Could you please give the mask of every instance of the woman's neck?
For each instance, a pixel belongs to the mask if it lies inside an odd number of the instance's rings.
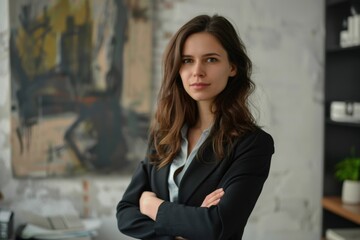
[[[194,124],[194,128],[199,129],[203,131],[208,128],[213,124],[214,120],[214,115],[212,111],[211,110],[211,105],[198,103],[198,112],[199,116],[197,121],[195,125]]]

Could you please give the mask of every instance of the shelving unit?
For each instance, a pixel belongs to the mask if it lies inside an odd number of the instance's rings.
[[[360,14],[360,1],[356,0],[326,0],[326,29],[325,72],[325,100],[324,133],[324,157],[323,202],[323,235],[328,228],[339,228],[360,227],[360,206],[357,206],[358,210],[349,212],[347,206],[341,204],[340,196],[342,183],[336,180],[334,176],[334,166],[342,159],[349,156],[352,147],[355,147],[357,153],[360,154],[360,123],[337,122],[330,119],[330,106],[333,101],[352,102],[360,102],[360,46],[355,46],[344,48],[340,48],[340,32],[342,29],[343,20],[351,14],[350,10],[353,5]]]

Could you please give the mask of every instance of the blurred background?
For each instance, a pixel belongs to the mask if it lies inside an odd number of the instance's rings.
[[[235,26],[246,47],[254,66],[253,79],[257,87],[252,99],[255,115],[260,125],[274,137],[276,150],[272,162],[270,174],[245,230],[243,240],[319,240],[323,235],[323,209],[322,205],[324,176],[325,140],[329,102],[335,100],[359,101],[358,89],[349,100],[335,94],[326,100],[325,76],[326,72],[326,50],[328,43],[326,39],[326,10],[333,13],[340,7],[340,15],[335,13],[337,21],[327,19],[335,26],[336,36],[344,28],[343,21],[350,13],[351,1],[298,0],[204,0],[100,1],[108,3],[117,2],[117,14],[126,14],[113,17],[112,25],[98,26],[98,31],[104,29],[112,33],[102,32],[103,36],[122,37],[124,48],[119,50],[120,40],[115,41],[117,51],[107,49],[105,54],[112,62],[106,61],[108,69],[122,61],[128,68],[135,68],[131,75],[119,66],[115,66],[123,82],[123,95],[116,93],[109,96],[120,98],[123,104],[119,111],[119,119],[137,124],[117,130],[126,137],[118,140],[126,154],[117,151],[115,160],[109,157],[109,165],[127,170],[110,172],[101,163],[101,159],[88,158],[86,154],[76,156],[83,165],[78,172],[73,166],[63,169],[61,173],[36,175],[36,171],[29,172],[30,166],[25,168],[21,161],[16,163],[14,145],[13,121],[14,101],[14,73],[10,40],[19,17],[11,14],[14,10],[12,2],[18,2],[20,7],[25,2],[1,0],[0,5],[0,190],[3,196],[0,207],[13,210],[16,224],[22,220],[16,217],[19,210],[32,210],[45,214],[59,212],[75,211],[82,216],[100,219],[101,223],[97,238],[102,240],[129,239],[118,232],[115,217],[115,208],[129,182],[133,168],[132,164],[137,162],[144,152],[143,147],[133,149],[133,145],[142,146],[147,127],[146,123],[153,109],[160,83],[162,54],[172,34],[189,19],[199,14],[219,14],[228,18]],[[138,79],[137,71],[142,74],[141,89],[148,97],[141,106],[127,102],[124,94],[133,91],[135,96],[141,94],[126,84],[126,79],[133,77],[132,83]],[[351,128],[353,142],[344,145],[342,152],[337,152],[338,157],[335,161],[349,153],[352,143],[359,147],[359,127]],[[90,94],[80,94],[85,85],[75,85],[80,88],[71,96],[87,106]],[[359,49],[353,46],[352,60],[359,64]],[[111,76],[104,74],[95,75],[111,86]],[[101,95],[88,91],[101,101],[100,109],[108,104]],[[359,72],[349,70],[348,77],[359,80]],[[125,21],[127,26],[117,32],[116,27],[119,21]],[[327,192],[339,196],[339,182],[335,187]],[[139,36],[131,39],[131,29],[137,28]],[[343,91],[342,86],[334,84],[330,91]],[[48,9],[48,13],[41,15],[51,18],[52,14],[59,14],[59,10],[52,12]],[[67,135],[68,145],[74,140],[76,133]],[[131,57],[142,60],[138,65],[131,65]],[[95,15],[95,9],[88,10],[93,14],[93,21],[101,22]],[[352,92],[360,85],[358,80],[357,85],[345,88]],[[332,42],[336,49],[339,45],[339,36]],[[108,88],[100,87],[102,94],[109,94]],[[114,47],[114,41],[108,37],[108,45]],[[116,52],[119,56],[108,56],[108,52]],[[139,56],[139,50],[143,50],[147,55]],[[135,25],[136,21],[142,21],[145,25]],[[116,160],[126,162],[119,167]],[[128,9],[121,13],[121,6]],[[39,4],[44,1],[30,1]],[[77,4],[88,2],[78,0]],[[90,6],[97,2],[89,1]],[[104,115],[103,120],[107,119],[109,115]],[[328,177],[334,182],[331,173]],[[337,71],[346,71],[345,67]],[[342,77],[341,72],[335,76]]]

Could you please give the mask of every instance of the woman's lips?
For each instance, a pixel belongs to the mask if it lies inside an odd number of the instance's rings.
[[[194,83],[189,86],[191,87],[198,90],[203,89],[209,86],[210,86],[210,84],[204,83]]]

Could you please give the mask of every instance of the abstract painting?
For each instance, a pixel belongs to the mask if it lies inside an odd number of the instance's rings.
[[[10,8],[11,105],[12,109],[11,125],[12,167],[14,176],[19,178],[36,177],[53,177],[76,176],[92,173],[99,174],[129,174],[145,155],[152,96],[151,84],[152,8],[149,0],[11,0]]]

